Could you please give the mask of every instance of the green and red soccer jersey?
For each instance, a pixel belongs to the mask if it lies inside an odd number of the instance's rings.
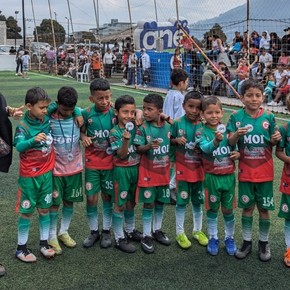
[[[170,161],[169,157],[170,143],[170,124],[164,123],[159,127],[156,126],[149,122],[144,121],[143,125],[138,128],[134,140],[134,144],[137,146],[149,144],[153,140],[158,139],[160,146],[156,149],[150,149],[145,153],[141,155],[139,171],[138,187],[148,187],[168,185],[170,180]]]
[[[111,146],[110,148],[109,135],[110,131],[113,127],[114,123],[116,122],[116,118],[113,109],[111,108],[105,111],[100,111],[93,105],[82,111],[85,127],[86,125],[86,134],[88,137],[92,137],[92,144],[85,149],[85,168],[89,169],[98,170],[111,170],[113,167],[113,154]]]
[[[231,115],[226,129],[230,132],[236,132],[239,127],[245,127],[249,130],[246,135],[240,137],[237,144],[241,155],[239,162],[239,181],[248,182],[262,182],[273,181],[274,176],[273,171],[272,146],[271,141],[270,143],[271,136],[275,131],[276,124],[274,115],[270,112],[266,111],[262,107],[255,118],[246,113],[245,109],[242,109],[236,112]]]
[[[290,122],[288,122],[288,123],[280,127],[280,131],[282,136],[282,138],[278,144],[277,146],[285,149],[285,154],[290,157]],[[281,178],[280,187],[280,191],[286,194],[290,194],[290,164],[285,162],[284,165]]]
[[[117,125],[115,126],[114,126],[110,133],[110,138],[111,147],[114,153],[113,157],[114,165],[115,166],[123,167],[127,167],[136,165],[140,163],[140,156],[136,151],[136,147],[133,143],[133,141],[135,137],[136,130],[134,127],[134,129],[130,131],[131,136],[130,138],[128,150],[128,154],[126,159],[122,159],[117,155],[116,151],[122,147],[123,143],[123,137],[122,137],[125,130],[125,128],[121,128]]]
[[[197,153],[196,146],[195,137],[196,131],[202,127],[202,123],[199,121],[193,124],[185,115],[180,118],[176,119],[172,127],[172,137],[175,138],[185,137],[187,139],[187,143],[184,145],[176,145],[175,157],[176,165],[176,180],[180,180],[188,182],[196,182],[204,180],[204,173],[202,165],[201,155]]]
[[[43,174],[53,170],[55,163],[55,155],[54,150],[52,145],[53,141],[50,131],[50,124],[49,117],[45,116],[43,120],[39,120],[33,119],[29,116],[29,112],[26,112],[24,116],[21,120],[15,131],[14,144],[20,153],[20,177],[35,177]],[[35,142],[35,137],[41,133],[45,133],[48,139],[44,142]]]
[[[230,157],[231,152],[235,150],[235,147],[229,145],[227,137],[225,132],[222,140],[217,148],[214,144],[215,133],[217,131],[205,125],[196,132],[196,137],[199,141],[198,145],[202,151],[202,158],[203,162],[204,172],[216,175],[224,175],[231,174],[235,172],[235,163]]]

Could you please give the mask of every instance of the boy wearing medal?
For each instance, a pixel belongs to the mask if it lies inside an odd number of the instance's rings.
[[[53,140],[50,131],[50,126],[49,119],[46,115],[50,100],[46,92],[37,86],[26,91],[25,103],[28,110],[23,117],[16,129],[14,141],[15,146],[20,155],[20,171],[18,196],[16,207],[16,211],[20,213],[18,221],[18,246],[15,254],[18,259],[24,262],[30,263],[36,261],[36,257],[27,247],[30,225],[30,220],[35,208],[37,208],[39,215],[40,239],[40,252],[46,258],[50,258],[55,255],[55,251],[48,245],[48,241],[50,220],[49,209],[52,203],[52,172],[55,162],[55,154],[52,145]]]
[[[236,253],[236,258],[243,259],[247,257],[252,251],[252,235],[253,213],[256,205],[259,213],[259,240],[258,245],[259,259],[265,262],[271,260],[271,253],[269,244],[270,218],[269,210],[274,210],[273,187],[274,172],[273,168],[272,147],[277,144],[281,138],[281,134],[276,126],[275,118],[272,113],[264,110],[261,106],[264,100],[263,89],[263,85],[251,80],[246,80],[241,89],[241,100],[245,107],[232,114],[229,121],[227,128],[229,132],[229,143],[232,145],[237,145],[241,154],[239,162],[239,193],[238,206],[243,209],[242,214],[242,229],[243,243],[240,249]]]
[[[138,190],[136,197],[136,202],[143,202],[142,218],[143,224],[143,236],[141,240],[141,247],[144,252],[149,254],[154,252],[153,238],[158,242],[167,246],[171,243],[169,239],[161,229],[163,219],[164,203],[170,203],[170,197],[169,183],[170,179],[170,162],[169,158],[170,140],[170,125],[161,119],[163,103],[163,98],[157,94],[148,94],[143,100],[143,114],[145,120],[142,125],[138,128],[134,139],[134,143],[137,147],[137,152],[142,155],[139,167]],[[154,208],[153,231],[151,224],[152,222],[153,210]]]
[[[107,248],[112,245],[110,231],[112,220],[112,197],[114,193],[113,188],[113,176],[112,172],[113,166],[113,160],[112,149],[109,142],[109,132],[112,129],[116,119],[113,108],[111,106],[111,94],[109,82],[105,79],[94,79],[90,85],[90,101],[94,104],[82,111],[84,120],[84,124],[81,128],[81,135],[82,143],[85,148],[85,190],[87,198],[87,206],[86,208],[90,231],[89,236],[84,240],[83,245],[86,248],[92,247],[101,237],[100,244],[101,248]],[[100,237],[98,225],[98,207],[97,209],[98,197],[101,193],[103,204],[103,229]]]
[[[82,153],[80,146],[80,130],[76,124],[73,115],[78,98],[76,90],[71,87],[63,87],[58,91],[57,100],[57,106],[56,110],[51,116],[51,131],[53,139],[53,144],[56,155],[55,166],[53,172],[53,183],[52,206],[50,209],[50,220],[49,245],[52,246],[56,254],[61,254],[62,250],[58,241],[60,241],[67,247],[72,248],[76,246],[76,242],[72,239],[68,233],[69,228],[73,214],[73,203],[83,201],[82,182],[82,172],[83,168]],[[58,211],[60,205],[63,200],[62,216],[61,223],[58,235],[56,235],[57,231]]]
[[[135,217],[134,213],[136,188],[138,180],[138,168],[140,160],[140,155],[136,152],[136,148],[133,142],[135,136],[136,130],[134,123],[135,122],[136,106],[134,98],[127,95],[125,95],[118,98],[115,103],[115,114],[117,118],[118,124],[114,126],[110,133],[110,141],[113,152],[114,168],[113,172],[114,182],[115,199],[112,222],[116,244],[117,248],[127,253],[132,253],[136,251],[136,247],[130,242],[133,241],[140,242],[142,235],[140,232],[135,229]],[[125,236],[124,233],[123,228],[124,218],[125,220]]]
[[[235,149],[235,147],[230,146],[226,134],[226,126],[220,123],[223,116],[223,112],[220,100],[216,97],[207,97],[202,102],[202,110],[201,115],[205,121],[205,125],[197,131],[196,138],[199,139],[199,146],[202,151],[202,157],[205,175],[205,182],[204,180],[207,214],[207,218],[209,241],[207,246],[207,250],[209,254],[214,256],[218,254],[219,249],[218,228],[218,211],[220,207],[224,218],[225,226],[225,237],[224,241],[227,254],[233,256],[236,251],[236,246],[234,238],[235,220],[233,210],[235,197],[235,164],[234,160],[238,159],[240,154]]]

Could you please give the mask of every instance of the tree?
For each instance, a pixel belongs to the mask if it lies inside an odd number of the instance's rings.
[[[223,31],[221,26],[217,23],[215,23],[211,29],[207,32],[204,35],[204,39],[207,39],[208,36],[217,35],[218,35],[221,40],[225,43],[227,39],[227,37]]]
[[[22,39],[22,36],[18,33],[21,32],[21,28],[17,25],[17,22],[15,18],[11,16],[9,16],[6,21],[7,32],[6,35],[7,39]]]
[[[38,38],[39,42],[46,42],[52,45],[53,45],[53,36],[52,31],[51,20],[49,19],[43,19],[40,25],[36,27],[38,35]],[[54,31],[56,44],[58,46],[64,43],[65,39],[65,30],[63,26],[59,24],[56,20],[52,20],[53,22]],[[33,31],[35,41],[37,41],[36,36],[36,32],[34,29],[34,33]]]
[[[92,32],[82,31],[82,36],[80,40],[78,41],[82,42],[86,42],[86,40],[90,40],[92,42],[96,42],[96,38]]]

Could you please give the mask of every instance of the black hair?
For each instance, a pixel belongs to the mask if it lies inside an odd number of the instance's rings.
[[[29,104],[34,105],[39,101],[46,101],[50,102],[50,99],[46,91],[39,87],[34,87],[30,89],[29,89],[26,94],[25,99],[25,104]]]
[[[202,111],[205,111],[209,106],[210,105],[218,105],[222,110],[222,105],[220,99],[218,97],[214,96],[210,96],[205,98],[204,98],[202,102]]]
[[[264,89],[262,84],[258,83],[257,81],[251,80],[245,80],[242,85],[241,88],[241,95],[243,96],[248,89],[252,88],[256,88],[260,90],[262,94],[264,90]]]
[[[204,98],[203,94],[201,92],[194,90],[192,90],[186,93],[184,98],[183,105],[185,105],[188,100],[193,99],[200,100],[202,102]]]
[[[130,104],[135,105],[136,103],[135,104],[135,99],[131,96],[127,95],[123,95],[119,97],[118,97],[115,102],[115,108],[117,111],[125,105]]]
[[[186,71],[182,69],[173,69],[171,73],[170,79],[173,85],[177,86],[181,81],[186,81],[188,79],[188,75]]]
[[[161,95],[153,93],[146,95],[143,100],[143,102],[147,103],[151,103],[154,104],[157,108],[162,110],[163,106],[163,99]]]
[[[110,85],[108,81],[109,80],[98,78],[96,79],[94,79],[90,84],[90,92],[92,95],[94,91],[105,91],[110,90]]]
[[[78,94],[76,90],[72,87],[67,87],[63,86],[65,87],[61,87],[58,92],[57,97],[58,104],[63,105],[69,107],[73,107],[77,104],[78,98]]]

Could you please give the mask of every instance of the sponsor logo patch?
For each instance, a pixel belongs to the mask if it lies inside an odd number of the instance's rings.
[[[23,200],[21,204],[21,207],[25,209],[27,209],[31,207],[31,204],[29,200]]]

